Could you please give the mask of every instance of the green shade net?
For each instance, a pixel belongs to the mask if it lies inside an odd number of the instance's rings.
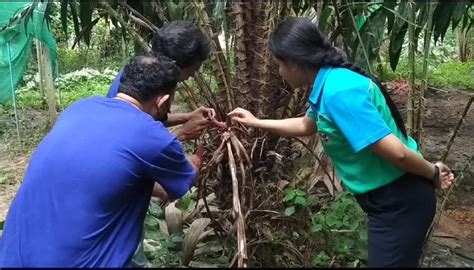
[[[31,2],[16,2],[0,1],[0,30],[0,48],[0,103],[4,104],[11,100],[13,92],[11,88],[15,89],[27,67],[32,50],[33,38],[40,40],[45,46],[49,48],[53,73],[56,73],[56,66],[57,48],[55,40],[44,18],[44,13],[46,4],[38,2],[32,14],[27,21],[23,18],[21,18],[20,13],[24,12],[35,3]],[[12,72],[10,72],[10,63],[11,67]]]

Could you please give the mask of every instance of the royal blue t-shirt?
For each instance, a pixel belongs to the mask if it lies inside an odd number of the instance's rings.
[[[123,73],[124,69],[122,67],[112,83],[106,96],[106,97],[111,98],[112,98],[116,97],[118,93],[118,89],[120,84],[120,79]]]
[[[101,97],[91,97],[75,102],[62,113],[54,127],[38,146],[32,157],[23,182],[10,207],[0,241],[0,267],[127,267],[140,240],[145,216],[155,180],[161,184],[171,198],[181,197],[188,191],[194,180],[196,173],[186,158],[180,143],[160,122],[123,100]]]

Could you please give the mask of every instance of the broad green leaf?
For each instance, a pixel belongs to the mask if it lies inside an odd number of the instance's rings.
[[[418,15],[416,16],[416,20],[415,35],[415,43],[416,45],[421,32],[425,27],[428,19],[428,9],[430,2],[428,1],[418,1],[417,3],[418,11]]]
[[[336,214],[332,214],[328,216],[325,221],[326,221],[326,225],[330,227],[331,228],[340,228],[340,227],[342,224],[340,220],[338,218]]]
[[[390,64],[393,71],[395,71],[396,67],[397,67],[401,52],[404,39],[406,33],[408,28],[408,23],[405,23],[402,28],[401,30],[396,33],[392,33],[392,39],[391,37],[389,56],[390,60]]]
[[[366,241],[368,239],[368,235],[366,230],[359,230],[359,234],[358,232],[359,237],[362,241]]]
[[[73,21],[75,33],[75,35],[79,35],[80,31],[80,26],[77,12],[76,7],[76,3],[74,2],[69,2],[70,10],[71,8],[71,13]]]
[[[359,223],[357,222],[351,222],[353,223],[349,224],[349,229],[352,230],[357,230],[355,229],[359,228]]]
[[[435,43],[441,36],[441,40],[443,40],[446,32],[448,28],[451,21],[452,16],[454,9],[456,6],[456,2],[440,2],[436,7],[436,8],[433,15],[433,25],[434,37]]]
[[[397,10],[399,14],[402,18],[396,17],[394,25],[392,31],[389,48],[390,46],[389,53],[390,63],[392,70],[395,70],[398,63],[401,52],[404,39],[406,33],[408,28],[408,24],[407,22],[410,9],[408,2],[401,2]]]
[[[296,192],[293,190],[294,191],[290,191],[286,193],[284,198],[283,201],[286,202],[293,200],[296,196]]]
[[[357,21],[357,30],[360,30],[364,25],[364,24],[366,21],[367,20],[365,16],[360,16]]]
[[[373,13],[380,9],[382,6],[382,4],[374,4],[370,3],[372,4],[368,5],[367,10],[370,12],[368,16]]]
[[[305,196],[306,194],[307,193],[301,190],[296,190],[296,195],[299,196]]]
[[[170,21],[183,19],[183,16],[185,8],[186,2],[182,1],[178,1],[178,3],[176,4],[172,1],[168,1],[167,3],[169,18],[170,16]]]
[[[152,230],[149,229],[145,230],[145,238],[147,239],[151,239],[155,241],[160,242],[163,238],[159,230]]]
[[[290,206],[289,208],[288,206],[285,210],[285,214],[286,216],[290,216],[294,214],[296,210],[295,207],[296,206]]]
[[[159,223],[157,218],[153,216],[149,215],[146,215],[145,220],[145,224],[147,228],[154,230],[158,230],[159,228]]]
[[[182,243],[184,240],[183,236],[180,234],[175,234],[171,236],[170,237],[170,241],[174,243]]]
[[[312,226],[312,232],[315,233],[321,231],[323,229],[323,225],[321,224],[316,224]]]
[[[86,44],[89,45],[90,43],[90,37],[91,33],[90,29],[87,29],[92,20],[92,15],[95,4],[93,1],[87,0],[80,0],[80,4],[79,6],[80,16],[81,30],[85,31],[83,37]]]
[[[301,196],[297,196],[297,198],[296,196],[294,202],[296,205],[300,205],[304,207],[307,207],[307,202],[306,198]]]
[[[369,70],[369,66],[372,66],[376,60],[379,53],[379,49],[382,44],[385,40],[385,36],[384,32],[385,28],[386,14],[380,10],[379,11],[373,12],[370,17],[368,17],[366,22],[360,31],[362,43],[358,42],[358,46],[355,52],[355,63],[359,65],[363,69]],[[369,60],[368,64],[363,50],[365,46]]]
[[[181,198],[181,204],[183,209],[185,210],[189,209],[190,204],[192,199],[192,197],[191,193],[188,192],[186,195]]]
[[[320,267],[328,266],[328,262],[329,263],[331,258],[329,256],[328,257],[324,251],[322,251],[314,258],[313,263],[313,265],[317,267],[319,266]]]
[[[327,30],[329,23],[329,19],[333,12],[334,8],[331,6],[327,5],[321,12],[320,17],[319,15],[318,27],[322,32],[326,33],[328,29]]]
[[[397,1],[389,0],[385,0],[383,3],[383,7],[385,7],[384,12],[387,16],[387,21],[388,21],[387,25],[388,33],[390,33],[391,32],[394,25],[395,19],[395,14],[390,10],[395,10],[396,5]]]
[[[459,1],[454,9],[452,16],[452,30],[454,31],[455,27],[456,28],[466,12],[469,5],[469,1]]]
[[[164,213],[163,209],[158,203],[152,202],[151,202],[149,206],[149,210],[150,214],[158,218],[160,218],[162,217]]]

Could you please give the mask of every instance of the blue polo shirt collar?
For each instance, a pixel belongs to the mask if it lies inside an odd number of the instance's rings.
[[[333,68],[331,67],[324,67],[319,70],[319,71],[316,76],[315,80],[313,84],[313,87],[308,100],[310,104],[314,106],[319,107],[319,102],[323,87],[330,70]]]

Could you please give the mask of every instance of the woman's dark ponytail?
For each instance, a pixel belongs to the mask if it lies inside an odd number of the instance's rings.
[[[384,87],[377,78],[367,73],[355,65],[349,62],[343,54],[337,50],[310,20],[305,18],[294,18],[286,21],[279,25],[275,31],[271,34],[269,44],[270,49],[275,57],[283,61],[289,61],[319,69],[326,66],[341,68],[346,68],[361,75],[371,79],[378,86],[384,97],[398,128],[407,139],[407,133],[403,119],[395,104]]]

